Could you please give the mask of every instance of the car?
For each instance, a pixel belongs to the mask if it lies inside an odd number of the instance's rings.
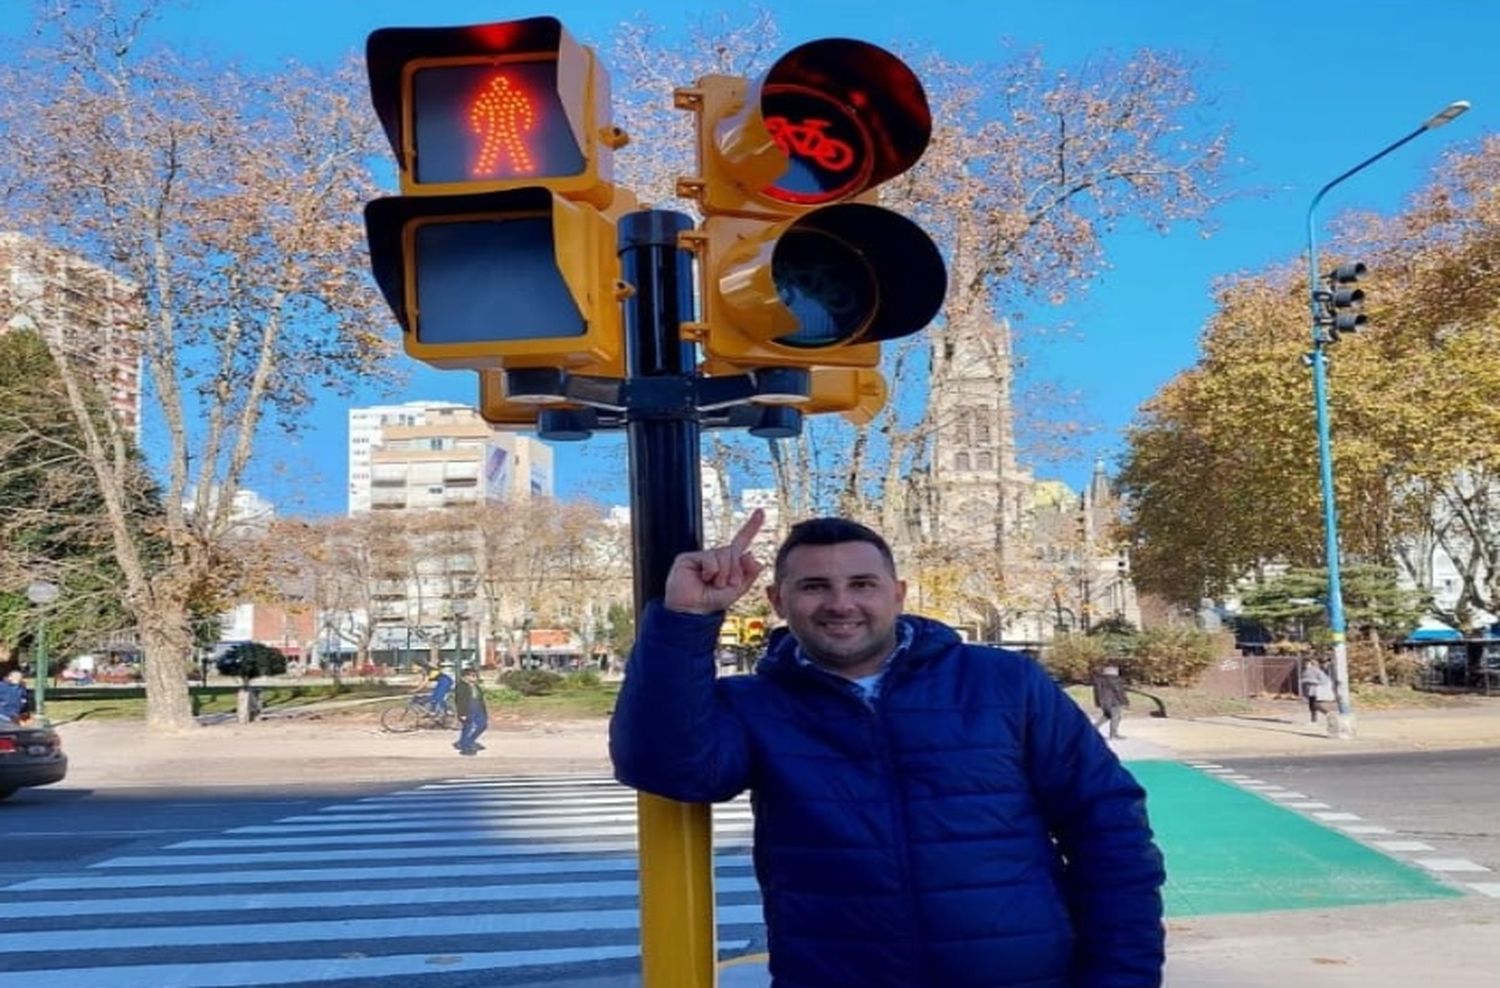
[[[0,720],[0,800],[6,799],[22,788],[47,785],[61,781],[66,775],[69,760],[63,752],[59,735],[51,727]]]

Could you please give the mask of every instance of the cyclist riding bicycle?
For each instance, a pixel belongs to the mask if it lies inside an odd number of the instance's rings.
[[[454,688],[454,681],[452,676],[442,669],[429,666],[425,663],[418,663],[426,674],[426,681],[430,688],[430,692],[425,701],[435,715],[442,711],[445,702]]]

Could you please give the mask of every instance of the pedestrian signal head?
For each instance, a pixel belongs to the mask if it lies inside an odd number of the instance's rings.
[[[402,192],[415,195],[439,195],[503,190],[538,184],[568,198],[607,208],[612,199],[612,152],[628,140],[610,121],[609,79],[592,50],[577,43],[554,17],[539,17],[509,22],[444,28],[382,28],[370,34],[367,44],[367,64],[373,103],[399,164]]]

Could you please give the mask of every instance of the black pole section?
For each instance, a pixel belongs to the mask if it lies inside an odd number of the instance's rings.
[[[648,600],[662,596],[670,567],[677,554],[702,547],[702,525],[699,452],[701,424],[695,401],[691,346],[680,342],[680,325],[692,316],[692,257],[678,247],[678,234],[693,227],[689,216],[671,211],[641,211],[623,216],[617,228],[623,280],[635,290],[624,306],[628,372],[625,386],[633,532],[635,602],[638,626]],[[642,983],[645,988],[709,988],[716,983],[715,935],[711,813],[707,804],[684,804],[642,792],[637,799],[639,837]]]
[[[627,416],[633,534],[635,607],[638,619],[648,600],[662,595],[671,563],[679,553],[702,547],[702,519],[699,450],[701,428],[691,399],[692,347],[680,341],[679,324],[692,319],[693,291],[691,255],[678,247],[678,234],[693,227],[691,217],[674,211],[652,210],[626,214],[618,223],[618,240],[623,280],[635,290],[624,306],[624,323],[630,392]]]

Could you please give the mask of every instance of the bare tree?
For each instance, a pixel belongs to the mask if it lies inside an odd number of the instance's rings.
[[[164,473],[161,527],[167,564],[153,568],[129,516],[126,493],[133,480],[126,432],[115,418],[91,416],[99,383],[89,340],[62,331],[49,338],[71,410],[83,435],[84,457],[104,499],[125,605],[135,618],[145,655],[148,726],[176,730],[193,725],[183,670],[192,646],[189,611],[227,598],[242,574],[239,560],[226,549],[234,502],[260,435],[273,424],[291,429],[314,395],[376,368],[388,347],[376,334],[378,296],[367,287],[358,207],[376,191],[367,169],[378,133],[366,110],[355,65],[331,73],[295,66],[267,76],[195,64],[146,42],[154,1],[102,0],[94,5],[46,5],[38,21],[39,48],[0,67],[9,98],[0,107],[0,187],[9,222],[40,240],[83,257],[139,287],[139,306],[127,330],[142,351]]]
[[[924,397],[946,386],[957,335],[1009,333],[1005,316],[1032,300],[1059,302],[1084,286],[1105,262],[1105,237],[1121,224],[1133,223],[1164,231],[1179,222],[1202,222],[1221,197],[1218,184],[1226,153],[1226,136],[1195,121],[1200,105],[1189,65],[1169,55],[1144,49],[1127,57],[1097,59],[1078,71],[1050,67],[1034,52],[1003,51],[995,63],[971,64],[919,53],[913,58],[934,110],[933,143],[917,167],[881,189],[883,202],[917,219],[936,237],[949,263],[949,288],[943,312],[924,340],[886,348],[885,369],[895,399],[871,423],[856,428],[831,417],[806,424],[803,438],[777,442],[769,456],[751,456],[776,486],[787,516],[837,509],[893,528],[923,495],[938,413]],[[766,66],[779,41],[773,17],[758,8],[741,20],[704,20],[673,45],[660,29],[637,19],[617,29],[608,59],[618,78],[625,126],[636,139],[618,158],[626,182],[646,191],[642,200],[671,207],[671,178],[691,173],[691,125],[668,108],[667,93],[707,73],[753,74]],[[995,348],[1009,361],[1008,337]]]

